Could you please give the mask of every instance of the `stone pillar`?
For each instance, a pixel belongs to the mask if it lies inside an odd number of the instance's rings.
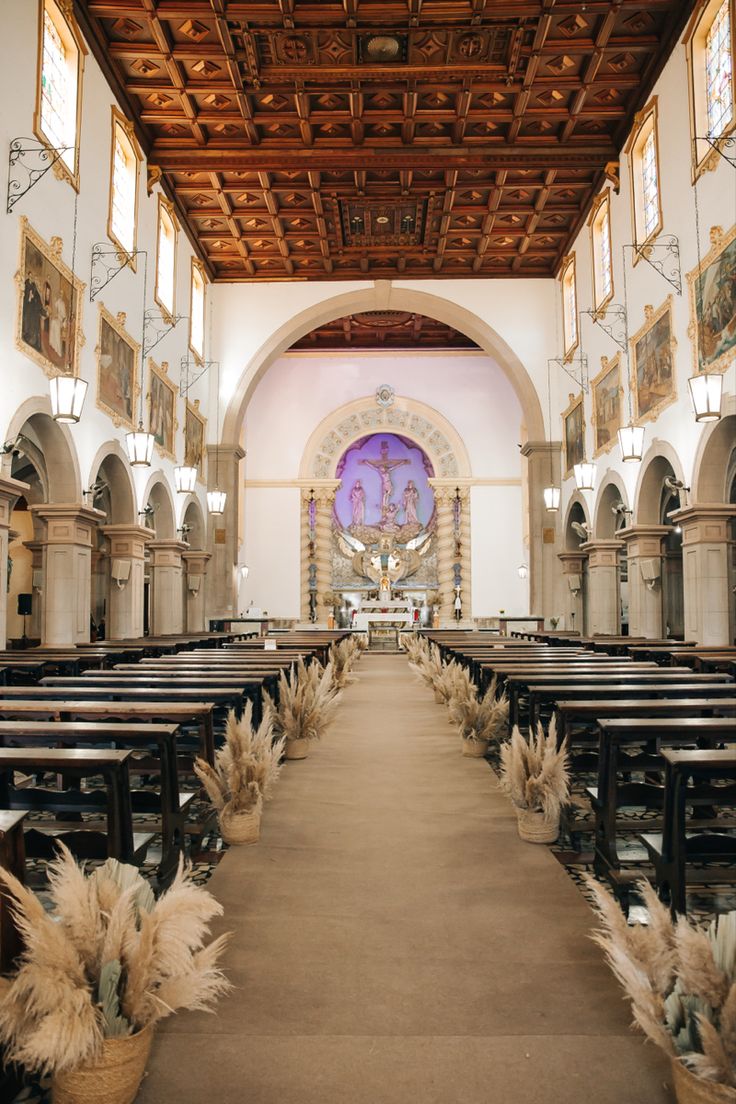
[[[662,540],[670,530],[669,526],[653,525],[635,525],[619,530],[619,537],[626,543],[628,567],[629,617],[629,635],[651,639],[662,638],[664,630],[662,600]]]
[[[0,648],[5,648],[7,641],[7,566],[9,554],[9,540],[10,520],[15,501],[29,489],[29,485],[9,476],[1,475],[0,480]]]
[[[200,550],[191,550],[182,552],[182,559],[186,566],[185,585],[186,605],[185,632],[190,633],[206,631],[205,610],[205,586],[207,567],[211,557],[210,553]]]
[[[314,489],[316,512],[315,539],[315,551],[317,598],[317,623],[325,626],[333,609],[324,605],[323,599],[325,594],[332,590],[333,511],[336,491],[340,484],[340,480],[321,480]]]
[[[583,579],[585,552],[579,551],[558,553],[558,559],[562,566],[563,595],[562,606],[565,628],[579,632],[581,636],[585,634],[583,594]]]
[[[551,618],[565,612],[567,628],[569,592],[567,581],[561,578],[557,558],[562,549],[560,511],[549,513],[545,508],[543,492],[548,485],[561,486],[560,459],[561,442],[557,441],[528,441],[522,446],[521,455],[527,458],[527,477],[529,504],[529,555],[530,613]],[[576,614],[576,628],[578,628],[578,618]]]
[[[619,635],[621,630],[619,572],[618,556],[623,544],[621,540],[588,541],[580,547],[588,557],[588,586],[586,595],[588,630],[589,634]]]
[[[40,578],[42,582],[38,585],[32,585],[32,609],[27,634],[30,638],[40,640],[42,636],[42,627],[44,619],[44,603],[45,593],[44,570],[44,544],[42,540],[23,541],[24,547],[31,552],[32,559],[31,564],[32,579]]]
[[[207,477],[209,490],[219,489],[227,493],[225,512],[221,515],[210,515],[208,530],[210,551],[212,555],[212,563],[206,577],[206,618],[227,618],[238,615],[238,583],[237,570],[240,546],[242,538],[240,500],[241,490],[240,463],[246,454],[240,445],[209,445],[207,449]]]
[[[728,559],[729,551],[729,522],[736,514],[736,506],[723,504],[701,504],[697,503],[671,513],[671,520],[682,528],[684,593],[684,635],[686,640],[694,640],[701,645],[730,645],[730,605]]]
[[[181,634],[184,629],[182,566],[182,555],[188,548],[187,543],[174,539],[152,540],[149,544],[151,588],[150,616],[151,620],[150,633],[154,636]]]
[[[438,587],[440,598],[439,613],[441,626],[451,626],[454,619],[454,578],[453,565],[456,561],[455,553],[456,547],[454,532],[454,503],[457,487],[439,479],[429,479],[430,484],[433,488],[435,497]],[[470,595],[468,591],[467,599],[470,604]]]
[[[106,636],[108,640],[137,639],[143,635],[144,613],[144,574],[146,545],[154,536],[153,530],[137,525],[114,524],[103,527],[103,531],[110,541],[110,598],[106,629]]]
[[[90,640],[91,571],[91,559],[93,535],[96,543],[96,525],[106,517],[103,512],[77,504],[41,504],[30,507],[32,514],[40,519],[46,527],[43,539],[44,599],[41,639],[43,645],[70,645]]]

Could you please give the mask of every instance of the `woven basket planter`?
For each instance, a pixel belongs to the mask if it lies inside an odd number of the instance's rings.
[[[736,1104],[736,1090],[709,1080],[697,1076],[689,1070],[685,1064],[679,1060],[673,1058],[672,1063],[673,1079],[676,1097],[678,1104]]]
[[[518,831],[520,838],[526,841],[536,843],[550,843],[557,840],[559,833],[559,821],[548,821],[542,812],[535,810],[522,809],[518,808],[517,815]]]
[[[482,740],[463,737],[461,741],[463,756],[480,758],[485,756],[487,752],[489,744],[489,740]]]
[[[285,743],[284,758],[291,760],[305,759],[308,755],[310,741],[307,739],[286,739]]]
[[[68,1072],[55,1075],[52,1084],[52,1104],[133,1104],[139,1089],[150,1053],[153,1037],[153,1026],[149,1025],[133,1035],[105,1040],[101,1056],[97,1061]]]
[[[249,844],[258,842],[260,837],[261,809],[257,808],[253,810],[229,813],[225,809],[220,813],[219,820],[220,831],[223,839],[227,844]]]

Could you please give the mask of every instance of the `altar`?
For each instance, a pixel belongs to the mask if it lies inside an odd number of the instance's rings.
[[[363,602],[360,609],[356,614],[353,627],[358,631],[370,631],[371,625],[394,626],[398,628],[409,627],[413,624],[413,612],[406,602],[390,600],[385,602],[379,601]]]

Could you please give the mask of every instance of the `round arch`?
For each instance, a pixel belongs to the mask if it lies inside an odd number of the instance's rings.
[[[176,534],[175,525],[175,510],[171,491],[161,471],[152,473],[146,485],[142,500],[144,509],[150,505],[154,510],[153,516],[146,521],[154,529],[156,539],[163,540],[174,539]]]
[[[627,509],[629,505],[628,496],[623,481],[618,473],[608,471],[603,477],[596,500],[594,511],[593,533],[595,539],[606,540],[615,538],[617,529],[621,527],[618,517],[614,514],[613,509],[620,501]]]
[[[575,531],[572,527],[573,521],[590,527],[590,519],[588,506],[581,493],[576,491],[571,498],[567,507],[563,529],[564,535],[564,543],[566,551],[576,551],[584,541]]]
[[[238,443],[248,404],[255,388],[272,363],[298,340],[315,328],[346,315],[374,310],[401,310],[425,315],[445,323],[474,340],[485,352],[495,360],[508,378],[518,397],[530,440],[546,440],[541,404],[535,387],[524,365],[508,344],[478,315],[442,297],[425,292],[396,287],[385,281],[377,281],[373,287],[338,295],[306,309],[278,328],[260,348],[241,374],[236,390],[231,398],[224,418],[221,441],[223,445]]]
[[[91,504],[107,510],[107,524],[133,524],[137,521],[136,508],[135,488],[127,458],[119,442],[112,440],[107,442],[99,448],[91,464],[89,487],[94,488],[98,481],[106,485],[94,496]]]
[[[60,424],[52,419],[50,401],[48,397],[35,396],[28,399],[17,409],[7,426],[3,440],[12,442],[21,434],[27,437],[31,451],[28,455],[44,469],[39,472],[47,501],[51,503],[76,503],[81,501],[81,477],[78,459],[72,436],[67,425]]]
[[[191,528],[184,538],[188,543],[193,551],[206,548],[206,524],[201,504],[195,495],[191,494],[186,497],[182,514],[182,524]]]
[[[424,450],[432,463],[436,477],[469,479],[472,475],[469,457],[462,439],[449,421],[433,408],[424,403],[401,396],[396,396],[391,406],[382,408],[376,404],[375,396],[371,395],[351,402],[331,412],[314,430],[305,447],[300,467],[299,478],[307,481],[314,478],[334,478],[337,464],[348,447],[362,437],[375,432],[397,433],[413,441]]]
[[[668,475],[684,483],[684,477],[682,465],[673,447],[667,442],[655,439],[643,459],[634,498],[634,524],[647,525],[657,525],[661,523],[661,502],[663,482]]]
[[[700,439],[694,465],[692,484],[692,501],[700,503],[720,503],[728,501],[729,461],[736,445],[736,395],[725,396],[723,415],[719,421],[707,426]]]

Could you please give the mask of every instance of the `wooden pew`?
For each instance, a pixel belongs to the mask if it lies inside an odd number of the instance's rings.
[[[597,731],[597,720],[604,715],[607,719],[618,718],[676,717],[724,715],[736,713],[736,687],[733,688],[734,697],[718,698],[676,697],[672,698],[628,699],[612,698],[603,702],[599,699],[589,700],[558,700],[555,704],[555,715],[557,719],[557,738],[559,747],[566,741],[570,747],[579,742],[581,734],[585,743],[590,742],[584,738],[593,730]]]
[[[25,853],[23,833],[23,825],[26,815],[23,811],[0,810],[0,865],[14,875],[20,882],[25,883]],[[10,905],[10,899],[0,885],[0,974],[6,974],[10,969],[21,948],[21,939],[15,924]]]
[[[709,870],[699,881],[732,885],[736,879],[736,837],[717,830],[718,824],[706,832],[702,822],[689,821],[693,830],[688,831],[687,805],[734,809],[736,805],[736,746],[725,749],[708,749],[686,750],[667,748],[660,751],[665,764],[664,813],[661,833],[643,833],[639,835],[654,866],[655,880],[660,897],[670,903],[673,918],[686,912],[686,898],[687,882],[697,880],[688,876],[688,866],[710,861],[729,862],[730,869]],[[714,778],[731,785],[713,786]]]

